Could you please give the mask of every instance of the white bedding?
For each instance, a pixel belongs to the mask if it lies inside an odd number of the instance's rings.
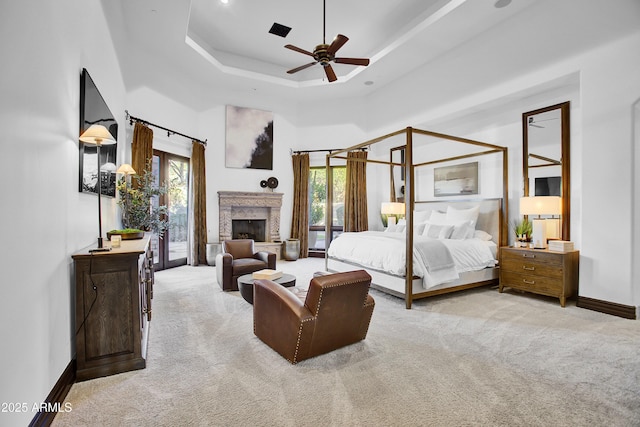
[[[425,289],[444,283],[458,279],[459,273],[478,270],[488,267],[493,267],[496,263],[495,257],[496,247],[495,243],[478,239],[466,239],[462,240],[448,239],[434,239],[424,236],[414,236],[413,261],[413,275],[423,278],[423,285]],[[340,234],[338,238],[332,241],[328,251],[330,257],[354,263],[398,276],[405,276],[406,269],[405,246],[405,233],[393,233],[373,231],[347,232]],[[442,261],[434,263],[432,256],[426,262],[422,255],[429,252],[434,240],[442,243],[441,250],[448,249],[451,258],[443,254],[434,257]],[[448,265],[447,259],[453,260],[453,265]],[[428,264],[432,265],[431,269],[427,268]]]

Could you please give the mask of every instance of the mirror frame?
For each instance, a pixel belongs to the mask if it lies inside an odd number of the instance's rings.
[[[570,133],[570,101],[523,113],[522,116],[523,141],[523,173],[524,187],[523,192],[524,196],[529,196],[529,158],[528,121],[530,116],[559,109],[561,113],[561,193],[562,204],[561,223],[561,238],[566,241],[570,241]]]

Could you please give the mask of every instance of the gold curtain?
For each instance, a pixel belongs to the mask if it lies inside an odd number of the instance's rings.
[[[294,179],[293,208],[291,227],[291,238],[300,240],[300,258],[308,257],[309,202],[309,153],[292,154],[292,160]]]
[[[367,151],[357,151],[348,153],[347,157],[345,195],[345,206],[344,213],[345,217],[344,224],[344,231],[368,231],[367,197],[366,190],[366,167]]]
[[[191,158],[193,191],[192,195],[193,205],[192,209],[193,213],[193,238],[191,262],[194,266],[201,264],[207,265],[206,254],[207,235],[206,216],[206,184],[205,161],[205,149],[204,145],[196,141],[192,141],[192,154]]]
[[[140,177],[143,175],[148,161],[153,155],[153,131],[148,127],[138,122],[136,122],[134,126],[134,130],[132,144],[132,167]],[[137,188],[137,180],[132,180],[132,185]]]

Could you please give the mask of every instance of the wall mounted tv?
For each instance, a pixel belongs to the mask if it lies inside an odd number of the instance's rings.
[[[535,196],[561,196],[561,177],[557,176],[558,177],[539,177],[535,178]]]
[[[101,95],[87,70],[83,68],[80,80],[80,122],[79,136],[93,124],[101,124],[107,128],[117,142],[118,124]],[[79,141],[79,191],[81,192],[97,194],[98,164],[96,145],[88,144]],[[101,193],[106,196],[115,197],[117,144],[102,145],[100,149]]]

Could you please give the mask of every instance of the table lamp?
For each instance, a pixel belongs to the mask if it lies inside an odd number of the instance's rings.
[[[105,248],[103,244],[101,212],[101,183],[102,179],[101,175],[100,154],[100,149],[101,145],[108,145],[115,144],[116,141],[105,126],[93,124],[78,138],[84,143],[93,144],[97,146],[97,151],[98,173],[97,177],[98,184],[97,188],[98,196],[98,209],[99,231],[98,244],[97,248],[92,249],[88,252],[98,252],[109,251],[111,248]]]
[[[387,215],[388,225],[395,225],[396,223],[397,217],[405,214],[405,204],[396,202],[386,202],[381,204],[381,214]]]
[[[561,198],[557,196],[536,196],[534,197],[522,197],[520,200],[520,215],[536,215],[539,217],[532,219],[532,233],[533,247],[537,249],[543,249],[547,247],[547,221],[539,216],[544,215],[561,215]]]

